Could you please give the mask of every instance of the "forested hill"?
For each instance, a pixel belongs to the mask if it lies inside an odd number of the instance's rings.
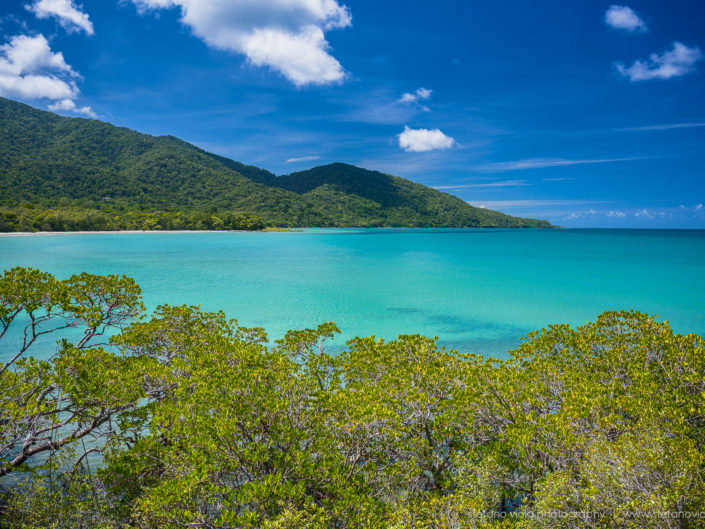
[[[96,120],[64,117],[0,97],[0,230],[27,229],[104,229],[146,228],[150,229],[199,228],[209,229],[272,226],[301,227],[350,226],[461,227],[550,227],[549,222],[513,217],[490,210],[472,207],[459,198],[395,176],[338,163],[279,177],[267,171],[212,154],[172,136],[151,136]]]

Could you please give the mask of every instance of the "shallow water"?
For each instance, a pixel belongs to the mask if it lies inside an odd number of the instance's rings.
[[[615,230],[319,229],[284,233],[186,233],[70,234],[0,238],[0,270],[16,266],[33,266],[63,277],[79,272],[128,274],[140,283],[149,310],[160,304],[200,304],[205,310],[223,310],[246,326],[264,326],[272,338],[280,338],[287,329],[309,327],[325,321],[336,321],[344,334],[333,343],[339,349],[351,336],[374,334],[387,339],[406,332],[439,337],[440,344],[461,350],[501,357],[519,342],[519,336],[552,323],[580,324],[594,319],[602,310],[631,308],[654,314],[670,322],[677,331],[705,334],[705,231]]]

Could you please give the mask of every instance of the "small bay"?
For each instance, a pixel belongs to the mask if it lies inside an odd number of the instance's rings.
[[[344,333],[331,346],[339,350],[353,336],[374,334],[388,339],[407,332],[439,337],[440,344],[466,352],[502,357],[527,333],[553,323],[579,324],[593,320],[603,310],[636,309],[669,321],[677,332],[705,334],[705,230],[574,230],[378,229],[310,229],[299,232],[101,233],[0,237],[0,269],[18,266],[36,267],[62,278],[85,271],[97,274],[124,274],[138,280],[149,311],[162,303],[200,305],[205,310],[222,310],[245,326],[264,326],[272,339],[281,337],[287,329],[310,327],[326,321],[335,321]]]

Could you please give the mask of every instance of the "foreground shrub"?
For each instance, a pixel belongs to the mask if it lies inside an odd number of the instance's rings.
[[[339,331],[333,323],[290,333],[270,346],[262,329],[244,329],[221,313],[205,313],[194,307],[159,307],[149,320],[137,320],[141,307],[138,287],[125,278],[82,275],[62,281],[34,270],[14,269],[0,279],[0,308],[6,336],[12,336],[11,326],[29,325],[29,337],[1,368],[3,471],[7,478],[28,471],[24,484],[10,487],[0,527],[271,528],[572,528],[703,527],[705,507],[705,347],[700,336],[674,334],[668,325],[638,312],[604,312],[594,322],[575,328],[560,324],[529,334],[505,362],[444,350],[434,340],[411,334],[387,341],[371,337],[349,340],[347,350],[334,357],[325,352],[325,343]],[[81,328],[60,342],[56,355],[41,362],[26,356],[40,328],[58,333]],[[86,464],[98,452],[103,460],[99,471]],[[61,472],[51,459],[59,455],[64,463]],[[111,340],[94,343],[108,332]]]

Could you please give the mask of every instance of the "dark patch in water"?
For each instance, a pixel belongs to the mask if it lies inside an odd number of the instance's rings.
[[[499,332],[504,335],[517,340],[521,336],[531,331],[531,329],[512,325],[500,324],[491,321],[437,313],[426,309],[415,307],[391,307],[386,310],[402,315],[408,315],[413,314],[420,315],[428,322],[438,327],[438,333],[448,334],[449,333],[454,334],[465,333],[470,330],[475,331],[488,331]]]

